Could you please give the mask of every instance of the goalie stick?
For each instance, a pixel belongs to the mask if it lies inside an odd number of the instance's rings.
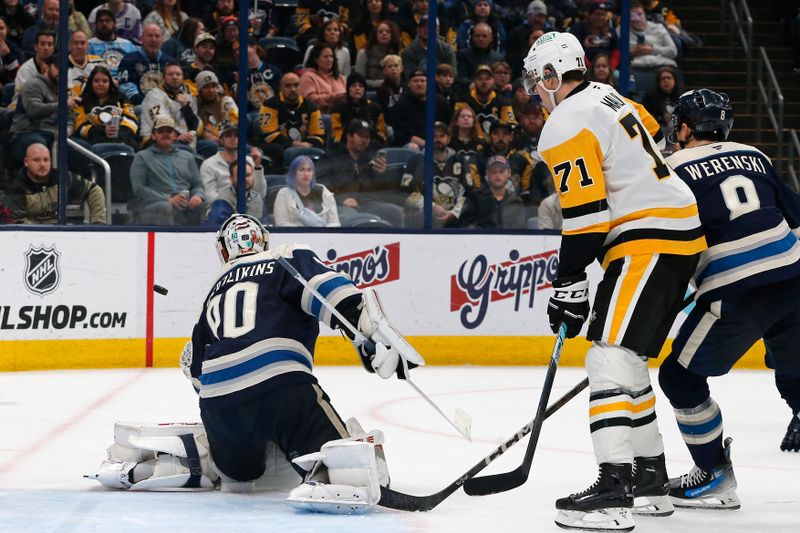
[[[381,486],[381,498],[378,505],[388,508],[406,511],[430,511],[453,493],[466,482],[482,471],[498,457],[530,433],[537,420],[535,419],[523,427],[466,472],[443,489],[433,494],[425,496],[416,496],[395,491]],[[548,418],[581,392],[589,386],[588,378],[585,378],[580,382],[544,411],[544,419]]]
[[[326,298],[310,285],[306,279],[282,256],[276,255],[277,262],[295,279],[304,287],[309,290],[316,299],[327,309],[354,335],[354,339],[360,343],[369,344],[374,342],[369,339],[346,319]],[[400,379],[409,385],[457,431],[466,439],[471,442],[471,419],[468,414],[460,410],[456,410],[458,421],[451,420],[434,401],[406,376]],[[400,336],[399,341],[406,346],[396,346],[395,348],[402,349],[415,350]]]
[[[562,323],[557,337],[539,404],[535,421],[541,422],[533,427],[533,434],[528,444],[522,464],[514,470],[508,472],[469,479],[464,482],[464,489],[467,494],[474,496],[487,495],[507,491],[524,484],[528,477],[532,463],[541,426],[543,420],[539,420],[543,405],[547,400],[555,373],[563,344],[566,325]],[[686,295],[681,305],[681,310],[695,301],[696,291]]]

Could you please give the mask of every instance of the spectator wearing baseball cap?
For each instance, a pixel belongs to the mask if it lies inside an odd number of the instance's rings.
[[[238,123],[226,120],[218,126],[220,151],[213,156],[203,161],[200,170],[208,211],[207,217],[209,222],[216,223],[227,218],[237,205],[236,182],[237,175],[231,165],[238,157]],[[267,187],[262,164],[262,152],[258,149],[252,146],[246,159],[249,171],[246,199],[247,212],[252,215],[261,218],[263,211],[263,200],[266,195]]]
[[[491,121],[488,143],[481,159],[488,170],[488,162],[495,156],[502,156],[512,171],[508,181],[508,187],[527,203],[530,203],[530,193],[533,171],[535,162],[530,152],[516,150],[513,146],[515,125],[499,121]],[[537,200],[541,200],[540,196]]]
[[[474,216],[476,225],[483,227],[489,227],[507,229],[524,229],[526,225],[525,207],[522,200],[511,185],[512,169],[508,159],[502,155],[494,155],[487,160],[486,167],[485,187],[479,190],[476,195],[472,197],[475,202]]]
[[[494,89],[494,77],[491,68],[487,65],[477,65],[472,83],[473,87],[456,105],[456,110],[466,106],[471,107],[484,135],[488,134],[492,123],[496,122],[513,126],[517,124],[511,101],[504,97],[497,94]]]
[[[376,103],[366,97],[367,82],[364,76],[356,72],[351,72],[347,79],[346,86],[347,94],[344,101],[332,107],[331,116],[332,142],[337,143],[344,142],[344,125],[348,124],[354,119],[360,119],[367,122],[370,126],[371,139],[370,144],[370,149],[376,149],[386,145],[387,139],[386,124],[382,108]]]
[[[416,29],[416,36],[410,44],[404,48],[401,54],[405,71],[407,75],[416,68],[426,68],[427,62],[427,50],[429,45],[427,28],[428,18],[427,14],[423,14],[419,19]],[[442,37],[437,34],[437,39],[435,44],[436,52],[435,52],[437,64],[448,63],[457,71],[457,63],[456,56],[452,48]]]
[[[451,139],[449,128],[444,122],[436,121],[433,125],[433,201],[432,210],[434,227],[458,227],[462,225],[461,215],[466,199],[466,189],[473,188],[475,182],[480,182],[477,166],[469,155],[455,150],[449,146]],[[424,158],[420,155],[408,164],[402,180],[404,190],[410,194],[405,203],[409,226],[421,228],[423,221],[424,199]]]
[[[160,114],[153,119],[152,144],[137,153],[131,166],[130,177],[133,196],[128,205],[135,223],[154,225],[199,225],[205,210],[204,206],[205,196],[201,179],[193,154],[186,150],[176,149],[174,145],[179,134],[172,116]]]
[[[394,170],[389,168],[387,157],[379,151],[375,153],[369,149],[371,127],[368,121],[353,117],[345,127],[345,141],[331,148],[319,162],[317,168],[317,179],[334,194],[338,203],[338,212],[343,226],[347,226],[349,221],[360,213],[370,213],[376,215],[395,227],[405,227],[405,216],[402,204],[405,196],[400,190],[400,178]]]
[[[389,112],[388,120],[394,131],[394,144],[421,150],[425,145],[425,135],[427,120],[431,120],[426,116],[427,82],[427,74],[423,68],[414,68],[409,73],[406,88],[395,105]],[[447,121],[449,117],[449,111],[448,104],[440,95],[436,94],[434,103],[435,113],[433,120]]]
[[[588,15],[586,19],[575,23],[570,31],[574,34],[581,44],[590,63],[594,60],[595,56],[603,53],[609,56],[612,70],[616,69],[619,63],[619,39],[617,33],[612,30],[610,22],[610,12],[613,7],[609,2],[593,0],[588,6]]]
[[[469,46],[459,51],[458,56],[458,71],[457,78],[459,82],[463,87],[467,87],[475,75],[479,66],[486,66],[491,74],[490,64],[505,60],[504,55],[493,49],[494,34],[490,25],[484,22],[480,22],[475,24],[472,30],[469,41]]]
[[[198,74],[203,71],[210,71],[215,73],[219,79],[220,75],[215,66],[216,42],[215,37],[209,33],[200,33],[195,37],[193,45],[193,59],[188,65],[184,65],[187,81],[193,83]]]

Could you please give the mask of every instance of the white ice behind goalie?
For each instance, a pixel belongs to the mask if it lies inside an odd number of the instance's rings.
[[[351,418],[347,423],[349,433],[354,436],[347,439],[334,440],[324,444],[320,451],[296,458],[293,462],[308,472],[305,482],[291,491],[287,499],[296,508],[309,511],[334,514],[361,514],[369,511],[375,507],[380,499],[380,487],[389,485],[389,476],[382,449],[383,435],[380,431],[365,433],[355,419]]]

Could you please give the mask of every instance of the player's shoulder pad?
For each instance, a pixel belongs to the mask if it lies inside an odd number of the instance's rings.
[[[295,252],[300,252],[301,256],[304,252],[314,254],[314,253],[308,245],[297,243],[289,243],[272,248],[267,251],[263,252],[273,258],[282,257],[289,259],[294,257]]]

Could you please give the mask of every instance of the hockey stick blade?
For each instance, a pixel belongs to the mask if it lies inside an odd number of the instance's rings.
[[[425,496],[417,496],[403,493],[387,488],[381,487],[381,497],[378,505],[388,508],[406,511],[429,511],[437,506],[466,482],[482,471],[498,457],[530,433],[537,420],[533,420],[524,426],[512,436],[495,449],[487,456],[476,464],[465,473],[443,489],[436,493]],[[544,419],[548,418],[589,386],[588,378],[585,378],[550,406],[544,413]]]
[[[544,414],[554,380],[566,334],[566,324],[562,322],[558,332],[544,382],[535,417],[531,434],[522,463],[512,471],[470,479],[465,482],[464,489],[467,494],[473,496],[483,496],[511,490],[524,484],[529,475],[539,436],[544,420]]]

